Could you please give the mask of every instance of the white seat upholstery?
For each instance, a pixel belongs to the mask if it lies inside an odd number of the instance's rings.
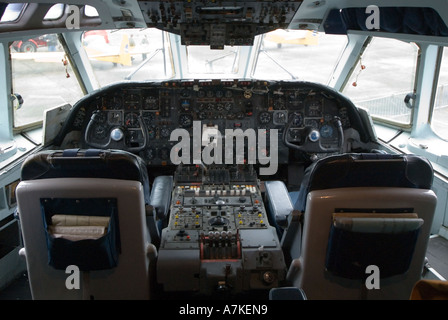
[[[151,244],[151,240],[146,225],[144,192],[142,184],[138,181],[97,178],[50,178],[46,179],[30,180],[20,182],[17,188],[17,199],[19,216],[21,223],[27,266],[32,295],[33,299],[150,299],[150,286],[151,268],[157,253],[155,246]],[[73,280],[65,270],[55,268],[49,265],[49,257],[42,210],[41,199],[71,199],[108,198],[116,199],[118,215],[118,229],[120,246],[117,265],[108,269],[87,271],[80,271],[80,289],[67,289],[66,281]]]
[[[421,277],[424,265],[425,255],[437,199],[433,191],[427,189],[367,187],[342,188],[311,191],[308,195],[306,209],[304,216],[303,234],[300,257],[292,261],[288,274],[288,278],[294,286],[303,289],[309,300],[320,299],[409,299],[413,286]],[[366,286],[365,279],[351,279],[332,273],[326,266],[330,235],[334,219],[334,212],[375,212],[388,213],[395,218],[380,226],[378,222],[383,218],[362,221],[362,216],[351,221],[345,220],[338,221],[347,228],[359,228],[365,233],[372,225],[376,229],[371,232],[393,234],[389,237],[393,242],[394,235],[407,230],[417,230],[421,224],[416,242],[413,248],[409,268],[406,272],[380,279],[380,289],[370,289]],[[377,250],[376,254],[381,254],[385,250],[381,250],[388,245],[377,241],[370,250]],[[415,213],[418,217],[413,216],[408,219],[393,215],[400,211]],[[364,241],[350,244],[362,252],[361,255],[368,255],[368,251],[363,251]],[[342,241],[333,239],[333,246],[341,245]],[[338,254],[346,252],[347,248],[337,248]]]

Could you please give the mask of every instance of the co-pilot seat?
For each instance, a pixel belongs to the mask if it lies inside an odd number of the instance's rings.
[[[150,283],[157,251],[153,238],[158,236],[156,216],[166,212],[165,201],[166,193],[170,193],[172,187],[170,177],[162,177],[154,182],[153,189],[158,191],[151,195],[147,170],[145,164],[138,156],[119,150],[76,150],[42,151],[27,158],[22,166],[21,181],[17,189],[18,212],[24,241],[24,254],[26,258],[29,279],[33,299],[150,299]],[[164,189],[162,183],[168,185]]]
[[[320,160],[309,169],[301,187],[302,196],[297,201],[294,207],[290,201],[290,209],[282,240],[291,254],[292,261],[286,278],[296,287],[304,290],[308,299],[408,299],[413,286],[422,276],[426,250],[437,199],[431,188],[433,177],[432,167],[426,159],[412,155],[358,154],[341,154]],[[380,285],[378,289],[365,284],[373,279]],[[368,278],[374,267],[378,267],[373,278]],[[300,226],[294,228],[294,222]]]

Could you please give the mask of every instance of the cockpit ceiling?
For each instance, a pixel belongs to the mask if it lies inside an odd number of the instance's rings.
[[[333,0],[315,1],[311,0],[275,1],[256,0],[246,1],[239,0],[229,1],[185,1],[135,0],[105,1],[61,0],[54,2],[47,0],[30,1],[21,3],[12,0],[0,2],[0,37],[9,38],[19,35],[23,35],[78,31],[97,29],[156,28],[180,35],[182,45],[208,45],[213,49],[221,49],[226,45],[253,46],[255,36],[277,29],[314,30],[323,31],[327,33],[346,34],[351,30],[369,32],[379,31],[389,33],[444,37],[448,35],[448,17],[443,2],[429,0],[424,3],[410,2],[404,7],[402,1],[379,2],[375,6],[379,11],[379,27],[372,30],[365,22],[374,19],[372,11],[365,10],[372,4],[366,0],[353,0],[339,1]],[[22,8],[15,19],[2,19],[10,6],[18,7],[22,4]],[[57,5],[63,7],[61,15],[48,18],[48,13]],[[91,7],[98,15],[89,15]],[[67,21],[73,23],[67,26]]]

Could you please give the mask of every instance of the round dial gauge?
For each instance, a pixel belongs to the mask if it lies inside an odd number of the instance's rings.
[[[310,117],[321,117],[322,115],[322,103],[320,100],[316,99],[311,99],[313,100],[308,101],[307,106],[307,115]]]
[[[170,130],[166,127],[164,127],[160,129],[160,135],[162,138],[166,138],[170,136]]]
[[[305,121],[305,125],[311,127],[315,129],[318,129],[319,125],[318,121],[314,119],[306,119]]]
[[[198,113],[198,117],[200,120],[204,120],[208,117],[208,113],[204,111],[202,111]]]
[[[139,127],[138,114],[134,113],[129,113],[125,115],[125,117],[124,122],[126,127],[130,128],[134,128]]]
[[[267,124],[271,121],[271,117],[272,118],[270,113],[266,111],[264,111],[259,114],[259,122],[262,124]]]
[[[106,137],[108,133],[107,128],[107,126],[105,125],[100,124],[95,127],[93,132],[94,138],[98,140],[102,140]]]
[[[143,156],[146,160],[151,161],[156,157],[156,150],[153,148],[151,147],[149,148],[144,151],[144,155]]]
[[[217,98],[222,98],[224,95],[223,91],[219,90],[217,90],[215,94]]]
[[[107,109],[118,110],[116,109],[121,109],[123,105],[122,102],[121,98],[117,96],[113,96],[106,100],[106,105]]]
[[[150,110],[158,110],[158,100],[157,98],[152,96],[147,96],[149,97],[145,97],[143,103],[143,109]]]
[[[334,131],[332,126],[328,124],[326,124],[322,126],[320,130],[320,134],[322,138],[330,138],[334,135],[333,134]]]
[[[302,126],[303,122],[303,117],[302,113],[295,113],[294,116],[293,125],[298,127]]]
[[[114,125],[120,125],[122,122],[122,113],[119,111],[110,111],[108,114],[108,120],[109,124]]]
[[[161,147],[163,148],[159,149],[158,154],[159,158],[163,160],[165,160],[169,159],[170,153],[170,149],[167,147]]]
[[[147,126],[151,125],[152,123],[155,118],[155,117],[154,113],[150,112],[144,112],[142,117],[144,121]]]
[[[192,116],[188,114],[181,114],[179,117],[179,125],[184,128],[190,128],[192,126],[193,120]]]

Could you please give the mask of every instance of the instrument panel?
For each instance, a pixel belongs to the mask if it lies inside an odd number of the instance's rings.
[[[283,143],[282,138],[285,127],[289,124],[287,135],[290,140],[304,143],[303,138],[297,133],[306,129],[313,129],[319,132],[321,144],[329,148],[338,146],[338,131],[333,121],[337,117],[341,121],[343,129],[353,128],[358,131],[362,130],[357,117],[357,110],[352,103],[337,92],[323,85],[305,82],[285,82],[245,80],[203,80],[181,81],[174,80],[165,82],[121,83],[104,88],[85,97],[76,104],[63,130],[65,135],[72,131],[81,131],[80,147],[121,149],[137,153],[150,165],[164,165],[173,164],[171,153],[172,147],[179,143],[179,139],[170,139],[174,130],[181,129],[193,139],[194,134],[203,135],[205,130],[212,128],[220,133],[225,145],[225,131],[241,129],[244,133],[249,129],[256,131],[257,142],[265,138],[266,144],[265,154],[269,154],[270,140],[278,139],[278,163],[288,163],[289,148]],[[191,145],[191,157],[193,152],[193,142]],[[245,148],[245,160],[248,148]]]

